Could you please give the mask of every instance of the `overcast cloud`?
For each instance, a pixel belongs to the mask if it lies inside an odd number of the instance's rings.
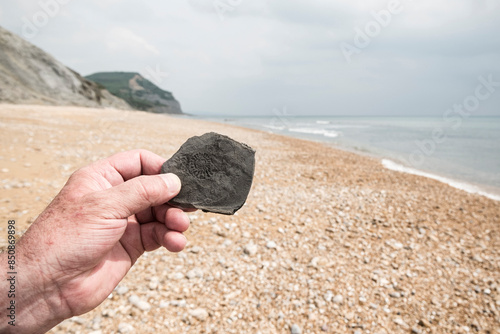
[[[286,107],[289,113],[296,115],[443,115],[447,109],[471,96],[480,82],[478,78],[492,76],[494,82],[499,82],[494,93],[474,110],[474,115],[500,115],[500,3],[496,0],[400,0],[378,1],[302,0],[185,0],[172,1],[90,0],[85,1],[69,0],[0,0],[0,25],[24,37],[83,75],[101,71],[137,71],[151,78],[164,89],[172,91],[186,112],[220,114],[271,115],[273,109]],[[49,19],[44,23],[44,12]]]

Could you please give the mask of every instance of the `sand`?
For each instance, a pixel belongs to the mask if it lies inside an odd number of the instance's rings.
[[[185,251],[178,254],[157,250],[142,257],[110,297],[92,312],[63,322],[50,333],[113,333],[288,333],[299,330],[303,333],[455,333],[478,332],[500,333],[500,210],[498,202],[453,188],[437,181],[385,169],[379,160],[342,151],[322,144],[221,124],[134,111],[64,107],[0,105],[1,148],[0,157],[0,247],[5,250],[7,221],[15,218],[18,231],[22,233],[58,192],[73,171],[96,160],[124,150],[143,148],[169,158],[188,137],[214,131],[248,144],[257,150],[255,179],[247,203],[234,217],[198,212],[190,214],[192,225],[186,234],[189,242]]]

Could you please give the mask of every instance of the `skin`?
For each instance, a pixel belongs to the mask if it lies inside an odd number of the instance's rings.
[[[149,151],[136,150],[117,154],[76,171],[52,202],[30,227],[16,245],[16,327],[8,325],[7,310],[10,300],[6,295],[10,285],[7,279],[7,253],[0,254],[1,271],[0,276],[0,333],[44,333],[65,319],[88,312],[102,303],[124,277],[142,253],[164,247],[174,253],[184,249],[187,241],[183,234],[189,227],[189,219],[181,209],[164,204],[177,195],[181,187],[180,179],[173,174],[158,175],[165,159]]]

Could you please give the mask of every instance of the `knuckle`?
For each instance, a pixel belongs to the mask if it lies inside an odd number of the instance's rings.
[[[138,184],[138,192],[143,200],[151,204],[159,202],[162,197],[164,190],[161,185],[161,183],[156,182],[152,182],[152,180],[146,177],[140,176]]]

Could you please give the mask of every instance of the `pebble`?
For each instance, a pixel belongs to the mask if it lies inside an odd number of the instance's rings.
[[[394,249],[394,250],[398,250],[403,248],[405,246],[402,243],[397,241],[393,239],[390,239],[385,242],[386,245]]]
[[[223,230],[220,226],[216,225],[213,225],[212,229],[212,233],[213,233],[217,235],[225,238],[228,237],[228,232],[227,230]]]
[[[309,264],[311,266],[316,268],[320,267],[324,267],[327,263],[327,259],[323,257],[318,256],[313,258],[312,258]]]
[[[72,166],[69,164],[63,164],[59,166],[61,167],[59,168],[61,168],[65,171],[69,171],[70,170]]]
[[[483,260],[479,254],[475,254],[472,256],[472,260],[479,262],[483,262]]]
[[[275,249],[277,248],[277,244],[273,241],[268,241],[266,245],[267,248],[270,249]]]
[[[129,323],[125,323],[121,322],[118,326],[118,332],[122,334],[134,333],[135,332],[135,328],[130,324]]]
[[[393,244],[393,248],[399,250],[397,249],[401,249],[405,246],[403,244],[399,242],[396,242]]]
[[[192,253],[197,254],[201,252],[202,250],[202,248],[198,246],[194,246],[192,247],[188,250],[188,251]]]
[[[208,313],[205,309],[201,308],[197,308],[189,312],[189,314],[195,318],[200,321],[204,321],[208,318],[209,314]]]
[[[114,318],[116,314],[116,310],[112,309],[104,309],[102,312],[102,316],[105,317]]]
[[[259,211],[261,212],[265,212],[267,211],[265,207],[261,204],[257,204],[257,206],[256,206]]]
[[[131,304],[136,307],[143,311],[148,311],[151,309],[151,305],[146,301],[142,300],[136,295],[131,295],[128,300]]]
[[[411,332],[413,334],[422,334],[422,330],[416,327],[412,327]]]
[[[180,272],[175,272],[172,276],[171,278],[175,280],[179,280],[184,278],[186,276]]]
[[[343,304],[343,301],[344,299],[342,295],[336,295],[333,299],[333,301],[334,303],[339,305]]]
[[[92,328],[93,330],[97,330],[101,328],[101,325],[102,319],[101,315],[97,315],[92,321]]]
[[[88,321],[86,319],[79,316],[75,316],[71,318],[70,319],[70,320],[78,324],[83,325]]]
[[[148,286],[150,290],[156,290],[158,288],[159,284],[159,278],[157,277],[152,277],[150,282]]]
[[[129,291],[129,287],[120,285],[116,287],[115,290],[118,295],[123,295]]]
[[[293,324],[291,327],[291,334],[302,334],[302,330],[297,324]]]
[[[257,245],[253,243],[248,243],[244,248],[244,253],[250,256],[255,256],[258,250],[258,246]]]
[[[402,295],[398,292],[390,292],[389,295],[390,297],[395,298],[400,298],[401,296]]]
[[[403,319],[399,318],[395,318],[394,320],[393,318],[393,322],[402,327],[406,329],[410,329],[409,328],[408,324],[405,323]]]
[[[380,286],[387,286],[390,282],[385,278],[381,278],[379,282],[380,282]]]
[[[186,301],[184,300],[173,300],[169,303],[173,306],[180,307],[186,307]]]
[[[203,276],[203,272],[201,268],[195,267],[186,273],[186,277],[191,280],[192,279],[198,278],[202,278]]]

